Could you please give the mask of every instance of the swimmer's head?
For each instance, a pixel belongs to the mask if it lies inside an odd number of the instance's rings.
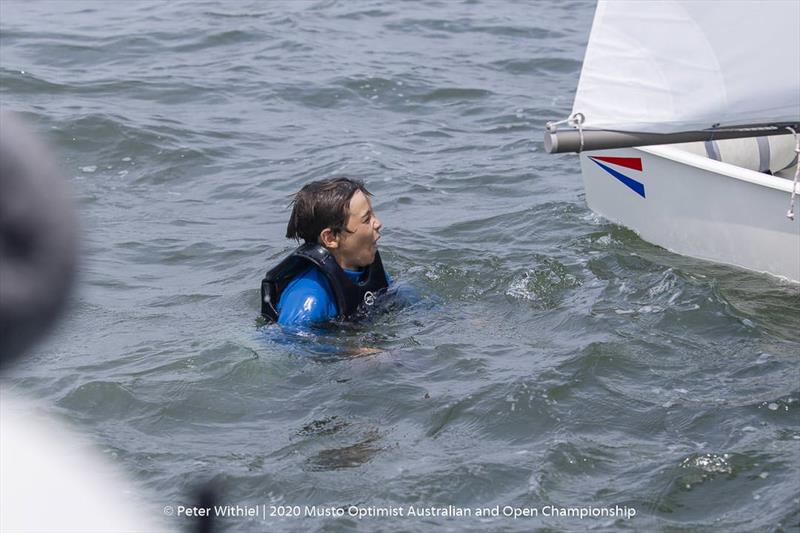
[[[369,198],[372,196],[361,181],[342,177],[308,183],[296,194],[292,202],[292,211],[286,233],[287,238],[302,239],[308,243],[319,243],[328,249],[334,256],[341,267],[347,269],[356,269],[367,266],[373,262],[377,248],[377,242],[380,237],[381,221],[374,215]]]

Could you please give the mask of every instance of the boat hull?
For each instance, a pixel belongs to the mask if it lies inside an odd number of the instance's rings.
[[[789,180],[756,172],[713,160],[669,146],[583,152],[580,157],[587,202],[593,211],[614,222],[632,229],[645,240],[679,254],[736,266],[800,282],[800,212],[793,221],[786,217],[793,183]]]

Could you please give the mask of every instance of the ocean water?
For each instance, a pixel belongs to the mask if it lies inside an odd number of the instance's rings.
[[[575,531],[796,531],[800,526],[800,304],[798,287],[774,278],[671,254],[596,216],[586,206],[575,155],[546,155],[541,141],[543,124],[569,113],[594,10],[591,2],[187,1],[1,1],[0,6],[0,105],[21,113],[50,144],[73,191],[82,229],[82,261],[73,302],[54,332],[2,378],[2,387],[30,397],[92,438],[159,514],[165,506],[190,505],[192,491],[211,482],[222,505],[256,506],[269,516],[217,518],[223,531]],[[390,273],[420,295],[415,305],[394,308],[371,323],[303,338],[287,338],[259,321],[258,285],[265,271],[295,246],[284,235],[290,195],[309,180],[342,174],[365,179],[384,224],[381,252]],[[500,509],[500,516],[407,516],[408,508]],[[607,509],[636,509],[632,517],[554,517],[551,508]],[[402,509],[406,516],[351,516],[351,510]],[[538,516],[506,518],[503,508],[537,510]],[[343,516],[309,516],[305,508],[338,509]],[[187,518],[164,516],[176,528],[190,527]],[[338,346],[335,357],[320,347]]]

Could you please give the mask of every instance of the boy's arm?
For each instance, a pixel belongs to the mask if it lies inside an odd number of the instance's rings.
[[[325,322],[331,320],[336,314],[336,307],[327,290],[315,279],[304,278],[296,281],[289,286],[282,296],[279,305],[279,310],[278,324],[283,326],[292,325],[304,325]]]

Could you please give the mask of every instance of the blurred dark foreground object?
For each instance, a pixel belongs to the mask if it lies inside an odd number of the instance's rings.
[[[53,325],[65,304],[75,274],[77,250],[76,221],[67,184],[57,171],[49,151],[12,114],[0,113],[0,369],[7,370],[10,362],[21,355]],[[143,512],[147,508],[132,494],[131,485],[101,453],[63,423],[41,412],[37,404],[3,389],[0,396],[0,531],[30,532],[51,531],[113,532],[165,531],[169,529],[160,519]]]
[[[77,251],[76,221],[67,184],[56,169],[47,149],[10,113],[2,112],[0,116],[0,367],[6,367],[11,360],[20,355],[54,323],[65,302],[75,274]]]
[[[37,404],[0,388],[0,531],[28,532],[63,531],[132,533],[174,531],[163,519],[174,514],[174,506],[149,505],[138,497],[130,480],[126,479],[107,458],[62,422],[42,413]],[[10,362],[21,355],[54,324],[64,306],[75,275],[77,252],[76,221],[68,188],[45,147],[10,113],[0,113],[0,370],[7,370]],[[217,496],[209,484],[196,496],[205,507],[213,507]],[[187,523],[189,530],[206,533],[212,531],[213,519]]]

